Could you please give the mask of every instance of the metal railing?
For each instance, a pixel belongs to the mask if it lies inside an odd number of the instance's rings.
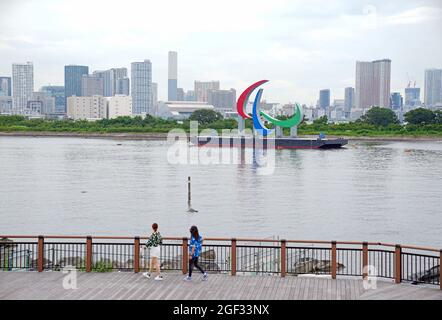
[[[442,289],[440,267],[442,250],[426,247],[369,242],[298,240],[252,239],[205,238],[200,259],[201,267],[210,272],[242,274],[278,275],[282,276],[307,274],[328,275],[334,279],[338,276],[356,276],[366,278],[372,276],[394,279],[396,283],[407,282],[437,285]],[[40,271],[48,270],[57,271],[69,266],[88,272],[129,271],[139,272],[149,268],[150,252],[144,244],[148,237],[56,236],[0,235],[0,270],[7,271]],[[188,269],[188,238],[165,237],[160,256],[162,270],[179,271],[186,273]]]

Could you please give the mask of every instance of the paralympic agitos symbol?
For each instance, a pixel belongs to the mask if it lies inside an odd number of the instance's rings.
[[[253,103],[252,116],[251,116],[245,112],[249,97],[255,89],[268,81],[269,80],[262,80],[253,84],[246,89],[243,92],[238,99],[237,104],[237,111],[240,116],[244,119],[252,119],[254,128],[260,133],[264,136],[266,136],[274,131],[274,129],[267,129],[261,121],[261,116],[268,121],[274,124],[275,126],[286,127],[286,128],[295,126],[300,124],[303,118],[299,104],[295,103],[296,109],[295,114],[291,118],[284,120],[279,120],[272,117],[263,111],[258,112],[258,109],[263,90],[261,87],[256,94],[255,99]]]

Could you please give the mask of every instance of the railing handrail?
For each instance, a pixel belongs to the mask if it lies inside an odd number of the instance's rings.
[[[0,235],[0,238],[19,239],[38,239],[38,237],[42,236],[46,239],[87,239],[87,237],[92,237],[93,239],[112,240],[133,240],[135,236],[130,237],[128,236],[97,236],[83,235],[79,236],[65,235]],[[252,242],[273,243],[282,241],[286,241],[286,243],[297,243],[320,244],[325,244],[329,245],[332,241],[318,240],[289,240],[279,239],[281,240],[273,239],[247,238],[234,238],[238,242]],[[378,242],[352,241],[336,241],[336,244],[353,245],[362,245],[365,243],[371,246],[382,246],[395,248],[397,244]],[[441,252],[442,249],[438,249],[433,247],[410,245],[399,245],[403,249],[410,249],[437,252]],[[226,241],[230,242],[233,238],[214,237],[204,237],[204,240],[209,241]],[[166,236],[162,238],[165,240],[179,241],[183,239],[183,237],[176,237]],[[140,240],[147,240],[149,236],[140,236]]]

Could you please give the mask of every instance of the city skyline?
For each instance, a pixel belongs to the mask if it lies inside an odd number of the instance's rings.
[[[193,11],[181,3],[166,2],[154,8],[153,19],[139,19],[143,9],[132,12],[131,7],[136,4],[142,7],[146,4],[129,1],[123,6],[117,6],[111,1],[109,5],[109,16],[95,16],[97,4],[93,3],[87,16],[94,15],[94,19],[83,19],[81,27],[67,13],[74,5],[60,1],[43,0],[47,5],[33,4],[28,1],[17,1],[0,4],[1,19],[1,33],[0,72],[1,76],[10,76],[10,65],[15,62],[33,61],[35,68],[35,87],[62,84],[63,74],[62,66],[68,64],[88,65],[91,70],[105,70],[117,65],[129,68],[132,61],[151,60],[153,67],[153,81],[157,82],[159,100],[167,100],[167,84],[168,50],[174,50],[180,54],[180,64],[178,72],[179,87],[190,90],[195,80],[206,81],[219,78],[223,87],[240,90],[253,80],[263,78],[272,80],[273,86],[266,89],[263,99],[282,103],[295,102],[316,104],[318,88],[331,88],[331,100],[344,98],[344,87],[354,86],[354,61],[369,61],[386,58],[393,60],[391,92],[402,92],[409,80],[416,80],[419,87],[423,88],[425,68],[441,68],[442,41],[434,36],[433,30],[441,24],[441,4],[437,1],[404,1],[395,4],[373,1],[371,6],[361,2],[348,3],[340,2],[318,2],[319,6],[303,6],[303,1],[289,2],[279,1],[251,6],[247,1],[232,4],[236,11],[227,2],[217,6],[221,14],[214,15],[202,6]],[[30,24],[38,17],[38,33],[12,22],[28,18]],[[177,6],[181,15],[173,14],[171,18],[166,18],[169,6]],[[114,26],[109,22],[118,15],[124,23]],[[174,25],[183,26],[176,29],[161,21],[174,19]],[[238,18],[244,8],[249,11],[246,19]],[[419,51],[420,58],[416,59],[416,49],[426,47],[425,54]],[[405,45],[403,41],[405,35],[412,40]],[[256,42],[262,49],[256,52]]]

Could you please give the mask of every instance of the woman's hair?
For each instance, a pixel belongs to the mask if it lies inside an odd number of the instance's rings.
[[[190,231],[191,235],[196,239],[198,240],[199,238],[199,234],[197,226],[191,226]]]
[[[153,223],[152,225],[152,229],[156,232],[158,228],[158,224],[157,223]]]

